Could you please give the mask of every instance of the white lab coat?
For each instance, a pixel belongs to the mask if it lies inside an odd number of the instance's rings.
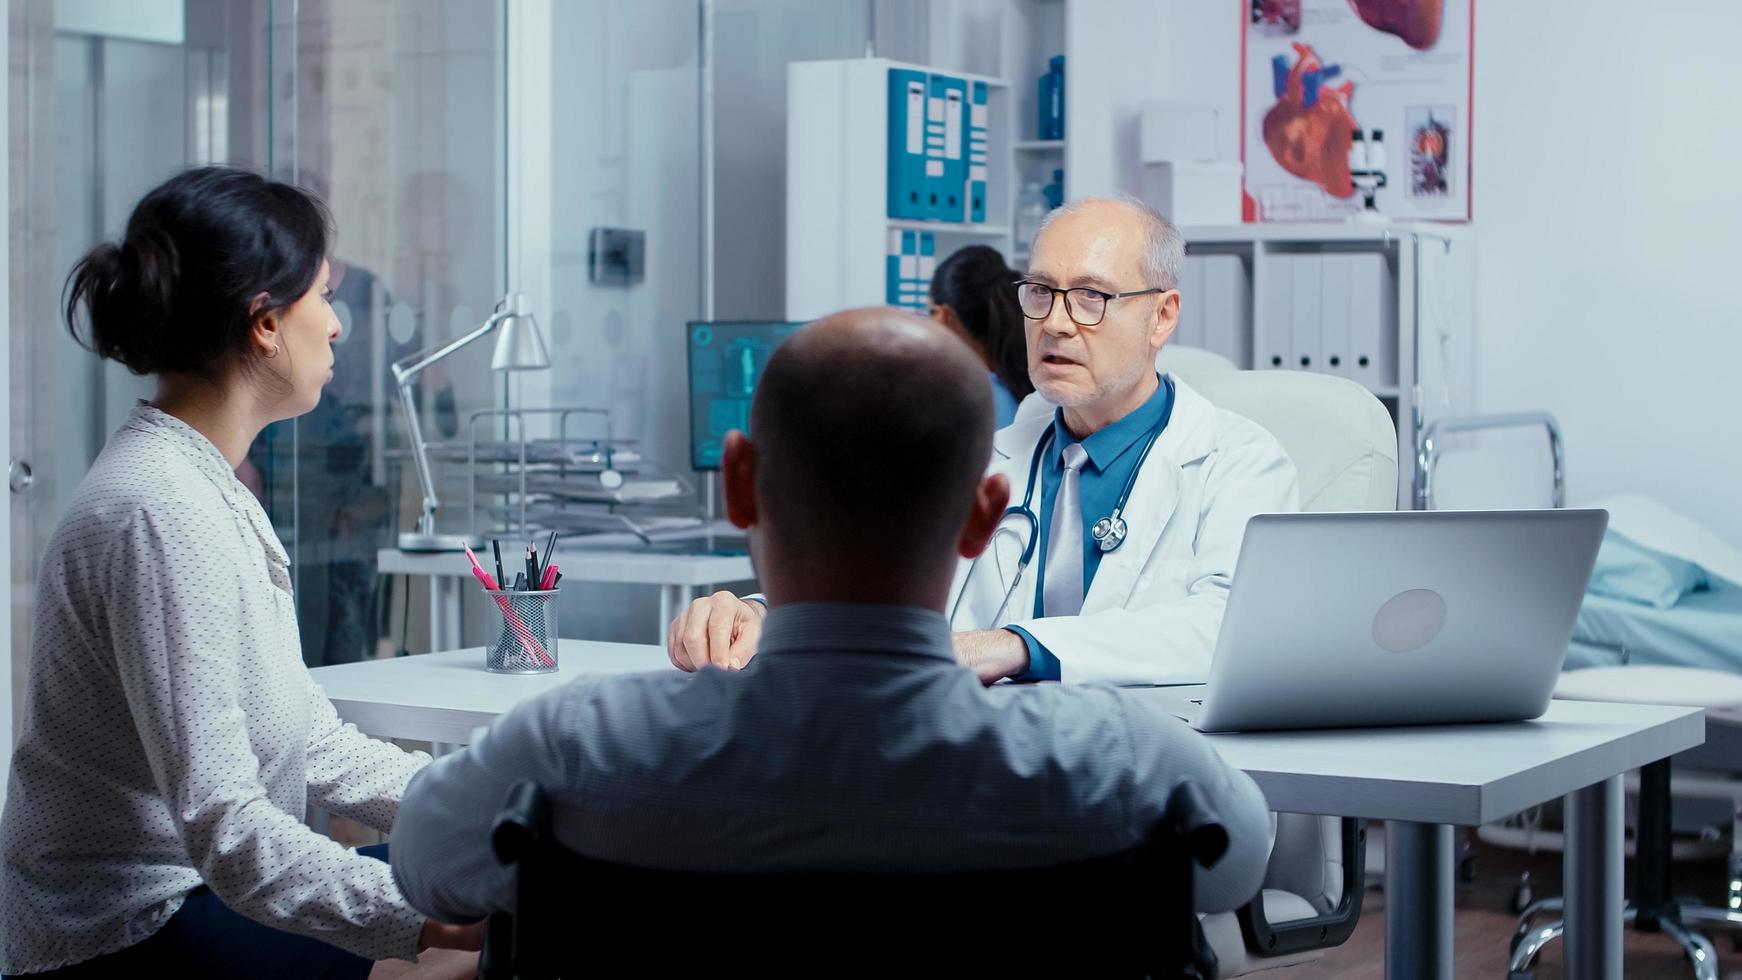
[[[1174,376],[1176,395],[1172,416],[1139,473],[1125,511],[1130,536],[1120,548],[1102,557],[1079,615],[1030,619],[1040,570],[1038,549],[999,622],[992,621],[1014,575],[1027,530],[1026,522],[1009,518],[980,560],[961,562],[951,591],[952,626],[959,631],[1019,625],[1059,658],[1064,682],[1122,684],[1193,683],[1206,681],[1247,520],[1256,514],[1300,510],[1296,470],[1273,435],[1242,416],[1217,408]],[[996,433],[990,473],[1004,473],[1010,482],[1012,507],[1022,500],[1036,443],[1054,418],[1049,412],[1023,417]],[[1038,478],[1031,507],[1039,514],[1041,493]]]

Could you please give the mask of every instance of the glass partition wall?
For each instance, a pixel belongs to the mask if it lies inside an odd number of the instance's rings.
[[[413,525],[421,498],[389,365],[396,359],[475,328],[510,288],[530,294],[551,351],[552,369],[510,379],[490,372],[488,343],[464,351],[420,377],[414,399],[430,440],[460,439],[475,410],[573,404],[612,409],[614,435],[634,439],[660,464],[685,470],[681,324],[702,314],[701,3],[693,0],[624,4],[538,0],[147,0],[126,4],[20,0],[9,5],[12,195],[12,416],[15,453],[35,468],[32,487],[13,497],[15,674],[24,668],[36,568],[46,536],[100,447],[151,383],[96,360],[59,326],[60,289],[71,263],[96,241],[118,235],[132,206],[148,188],[185,166],[213,162],[251,167],[316,191],[334,216],[335,308],[342,325],[334,377],[315,412],[268,428],[237,474],[260,496],[291,555],[305,656],[312,666],[427,648],[428,592],[420,583],[376,575],[376,553]],[[601,284],[588,275],[592,228],[641,230],[646,256],[636,282]],[[650,595],[579,589],[573,599],[591,611],[567,620],[605,637]],[[436,465],[442,529],[469,529],[469,470],[451,462]]]
[[[331,254],[333,305],[341,325],[333,377],[314,412],[269,427],[253,448],[241,474],[258,491],[290,553],[305,660],[313,667],[427,647],[408,632],[428,619],[407,605],[427,593],[376,575],[376,555],[414,522],[421,497],[391,369],[393,361],[470,331],[490,313],[506,282],[505,3],[500,0],[270,0],[264,49],[266,166],[273,176],[311,189],[327,203],[337,232]],[[428,439],[452,439],[467,412],[496,405],[502,389],[488,374],[488,350],[470,350],[418,378],[413,394]],[[443,500],[464,502],[463,473],[435,470]],[[437,516],[447,527],[466,518],[450,505]]]
[[[905,0],[752,3],[745,0],[648,0],[632,4],[553,0],[145,0],[124,4],[17,0],[9,5],[12,195],[12,439],[17,454],[35,466],[33,487],[13,497],[15,672],[23,667],[40,547],[92,458],[147,385],[74,345],[59,322],[60,287],[73,260],[99,238],[115,236],[140,194],[181,167],[213,161],[252,167],[317,191],[334,215],[335,307],[342,325],[335,376],[316,411],[263,432],[238,474],[261,498],[291,554],[305,656],[312,666],[430,648],[427,583],[376,574],[376,553],[414,523],[421,498],[389,365],[397,358],[471,330],[509,290],[528,294],[550,350],[551,370],[493,376],[488,343],[464,350],[419,378],[414,401],[430,440],[465,439],[472,412],[507,407],[585,406],[611,410],[610,436],[631,441],[651,465],[696,482],[687,454],[684,323],[702,317],[780,317],[783,288],[784,76],[788,62],[876,53],[922,60],[928,8]],[[563,623],[587,638],[647,641],[656,599],[653,589],[565,582]],[[437,463],[441,530],[472,530],[469,468],[451,460]],[[627,278],[596,275],[598,235],[638,234],[642,260]],[[471,643],[484,619],[480,597],[465,589]]]
[[[230,158],[232,33],[246,23],[247,7],[206,0],[128,4],[56,3],[51,0],[18,0],[8,5],[10,237],[10,437],[15,461],[12,494],[12,664],[14,701],[22,697],[37,570],[46,541],[72,492],[107,439],[151,384],[91,355],[73,340],[61,322],[61,287],[73,263],[98,241],[118,235],[135,202],[150,188],[183,167]]]

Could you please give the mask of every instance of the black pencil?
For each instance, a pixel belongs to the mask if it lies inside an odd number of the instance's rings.
[[[492,546],[495,558],[496,574],[496,579],[499,584],[506,584],[502,562],[499,541],[492,538]]]

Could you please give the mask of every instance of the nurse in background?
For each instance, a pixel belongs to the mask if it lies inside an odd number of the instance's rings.
[[[989,370],[993,392],[995,428],[1000,429],[1012,423],[1019,402],[1035,389],[1029,378],[1024,318],[1016,301],[1014,285],[1020,274],[1007,267],[1001,253],[987,245],[971,245],[950,255],[937,267],[930,285],[930,316],[963,338]]]

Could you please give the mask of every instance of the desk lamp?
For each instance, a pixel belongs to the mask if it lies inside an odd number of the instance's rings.
[[[398,543],[400,550],[422,552],[460,551],[464,546],[483,547],[485,538],[476,534],[436,534],[435,513],[440,503],[431,471],[412,388],[416,378],[428,368],[499,329],[491,369],[501,371],[544,369],[550,366],[547,351],[525,294],[511,292],[497,305],[492,315],[475,330],[442,346],[413,354],[392,364],[423,496],[421,512],[416,531],[400,533]]]

